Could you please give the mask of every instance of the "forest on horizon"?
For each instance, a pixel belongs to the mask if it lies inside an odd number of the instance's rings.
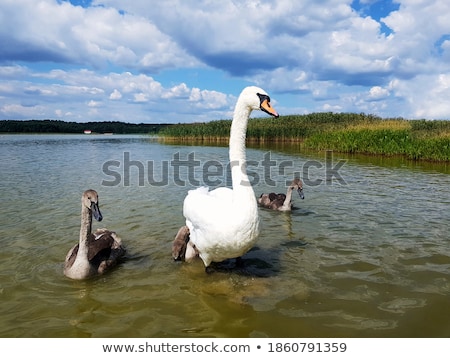
[[[136,134],[157,134],[161,129],[171,125],[169,124],[145,124],[143,123],[137,124],[114,121],[90,122],[81,123],[75,122],[67,122],[60,120],[52,120],[49,119],[45,120],[0,120],[0,133],[68,133],[72,134],[83,133],[86,129],[93,133]]]

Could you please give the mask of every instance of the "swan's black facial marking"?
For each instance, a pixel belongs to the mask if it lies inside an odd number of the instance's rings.
[[[270,102],[270,98],[268,95],[257,93],[258,96],[260,100],[260,109],[265,112],[272,116],[277,117],[279,117],[278,113],[271,107]]]
[[[264,101],[267,100],[267,101],[270,107],[270,97],[268,95],[257,93],[258,96],[260,100],[260,107]]]

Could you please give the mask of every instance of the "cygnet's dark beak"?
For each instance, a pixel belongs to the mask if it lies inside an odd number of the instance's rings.
[[[298,189],[297,191],[301,199],[302,199],[306,198],[304,196],[303,190],[302,188],[298,188]]]
[[[97,203],[92,203],[91,206],[92,213],[94,218],[98,221],[101,222],[103,218],[98,205]]]

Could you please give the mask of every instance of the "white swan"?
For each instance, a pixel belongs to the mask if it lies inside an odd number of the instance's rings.
[[[121,243],[121,239],[117,236],[115,232],[104,229],[98,229],[92,235],[92,216],[99,221],[103,219],[98,204],[98,193],[94,190],[87,190],[82,194],[81,224],[79,242],[68,253],[65,260],[64,273],[67,277],[74,279],[84,279],[93,276],[102,274],[117,263],[120,258],[125,254],[125,250]]]
[[[270,98],[265,91],[260,88],[252,86],[244,89],[237,100],[232,121],[229,142],[229,154],[232,182],[232,189],[223,187],[211,191],[206,187],[202,187],[189,191],[184,201],[183,212],[188,230],[189,238],[184,256],[186,261],[189,261],[198,254],[203,261],[207,272],[211,263],[239,257],[246,253],[254,244],[259,233],[259,219],[256,198],[246,171],[246,162],[245,143],[248,120],[252,110],[261,110],[277,118],[278,114],[270,104]]]
[[[303,186],[302,182],[299,178],[295,178],[289,186],[286,194],[275,194],[277,193],[262,194],[258,199],[258,204],[263,207],[274,210],[283,211],[290,211],[292,208],[292,191],[296,189],[301,199],[304,199]]]

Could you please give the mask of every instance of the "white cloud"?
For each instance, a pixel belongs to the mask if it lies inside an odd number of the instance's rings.
[[[382,18],[355,11],[352,7],[353,0],[325,0],[318,2],[280,0],[275,2],[223,0],[219,2],[185,0],[152,2],[152,7],[146,1],[98,0],[86,8],[52,0],[3,0],[0,19],[0,118],[42,118],[54,116],[76,119],[102,120],[107,117],[136,121],[194,121],[200,118],[223,118],[230,114],[234,98],[240,92],[235,83],[257,84],[266,89],[285,111],[309,112],[323,110],[348,111],[372,111],[381,116],[428,117],[450,118],[449,91],[446,86],[450,71],[450,2],[434,0],[398,0],[399,8]],[[212,79],[191,76],[190,68],[200,73],[205,69],[219,73]],[[375,0],[359,0],[364,6],[377,5]],[[393,31],[389,34],[382,33],[383,22]],[[87,104],[96,111],[84,113]]]
[[[89,105],[87,106],[93,108],[101,106],[101,102],[92,100],[90,100],[87,105]]]
[[[104,68],[109,62],[134,68],[144,68],[154,70],[158,70],[167,66],[177,66],[181,64],[196,64],[195,59],[186,54],[179,46],[163,33],[149,20],[138,15],[120,14],[115,8],[101,7],[93,7],[87,8],[75,7],[66,2],[59,3],[49,0],[35,1],[31,0],[3,1],[2,6],[3,17],[0,26],[0,34],[8,34],[8,41],[2,44],[3,56],[21,58],[31,61],[45,60],[59,62],[69,62]],[[152,56],[159,53],[160,56]]]
[[[385,88],[383,88],[379,86],[375,86],[371,88],[370,89],[369,94],[368,96],[369,100],[380,100],[388,96],[389,96],[389,90]]]
[[[137,102],[148,102],[148,98],[147,94],[141,92],[139,93],[135,93],[134,96],[134,101]]]
[[[109,99],[114,100],[120,100],[122,98],[122,94],[116,89],[115,88],[111,94],[110,93]]]
[[[412,90],[407,83],[403,83],[402,86],[404,91],[408,91],[408,97],[412,99],[412,104],[411,106],[414,112],[414,116],[420,118],[440,119],[445,118],[449,119],[450,107],[450,74],[442,74],[437,76],[419,76],[416,80],[422,87],[422,91],[419,93],[412,93]]]
[[[196,107],[212,109],[216,109],[223,108],[227,105],[227,96],[224,94],[216,91],[202,90],[197,88],[193,88],[189,97],[189,101],[196,103]]]
[[[185,83],[181,83],[181,84],[175,86],[166,91],[162,94],[162,98],[166,99],[175,98],[188,98],[190,95],[190,91],[186,84]]]
[[[30,118],[33,116],[37,116],[45,114],[45,108],[39,105],[35,106],[25,106],[18,104],[6,104],[0,107],[0,113],[10,118],[19,119],[26,118]]]

